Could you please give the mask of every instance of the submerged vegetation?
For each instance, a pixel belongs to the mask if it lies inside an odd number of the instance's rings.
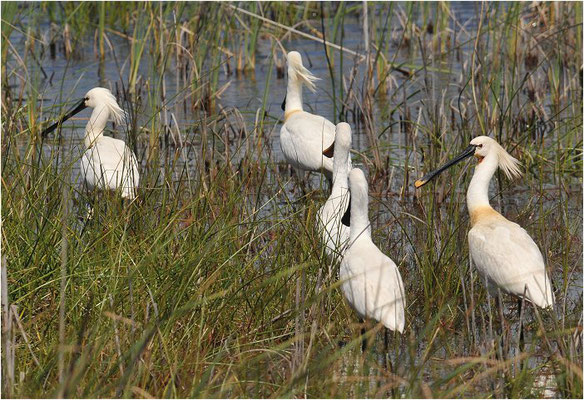
[[[388,3],[248,2],[233,3],[139,2],[2,2],[2,391],[6,397],[558,397],[582,398],[582,3]],[[346,121],[353,125],[354,164],[368,171],[373,241],[399,265],[407,299],[405,333],[390,336],[386,352],[380,326],[366,325],[370,346],[361,352],[361,324],[338,290],[338,262],[327,260],[315,226],[315,215],[328,193],[328,182],[315,173],[306,179],[286,166],[279,152],[280,103],[285,92],[285,52],[293,49],[308,55],[307,67],[320,77],[317,95],[306,95],[305,106],[335,122]],[[540,247],[553,282],[557,305],[552,312],[525,307],[522,342],[518,330],[519,318],[515,301],[505,294],[500,309],[469,265],[465,189],[473,167],[456,167],[422,191],[415,192],[414,181],[462,149],[474,135],[491,135],[523,164],[524,177],[512,183],[498,172],[491,204],[524,227]],[[86,191],[79,180],[81,120],[66,123],[59,134],[43,140],[40,131],[95,85],[111,88],[129,117],[110,134],[125,139],[140,161],[139,200],[128,205],[113,194]],[[93,220],[83,220],[89,201],[95,204]]]

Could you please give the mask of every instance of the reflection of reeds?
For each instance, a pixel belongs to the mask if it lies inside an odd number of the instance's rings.
[[[582,5],[565,3],[476,5],[477,28],[457,20],[455,4],[368,4],[368,48],[347,49],[348,22],[363,28],[363,4],[267,3],[48,3],[25,5],[2,2],[2,348],[3,388],[10,396],[305,397],[475,397],[490,393],[500,397],[542,397],[541,377],[550,376],[558,396],[582,398],[581,296],[571,294],[582,273],[582,87]],[[361,354],[361,325],[339,295],[335,264],[326,259],[314,227],[314,215],[325,197],[326,185],[301,193],[287,167],[275,160],[277,125],[270,92],[284,81],[272,79],[272,71],[284,72],[289,37],[321,42],[329,60],[321,88],[332,82],[333,119],[344,119],[354,125],[355,163],[363,163],[369,172],[374,240],[400,265],[408,299],[406,334],[389,338],[387,359],[379,326],[369,326],[370,351]],[[516,332],[519,317],[505,295],[502,311],[487,294],[478,275],[469,266],[466,234],[468,226],[464,195],[470,167],[457,167],[422,191],[414,192],[410,182],[459,151],[473,136],[489,132],[523,162],[525,175],[520,183],[498,178],[493,205],[530,232],[540,247],[553,277],[558,304],[554,312],[536,312],[527,304],[522,315],[526,345],[521,349]],[[126,139],[142,162],[139,201],[124,205],[115,194],[87,192],[74,178],[79,157],[69,139],[78,136],[85,121],[71,120],[55,138],[39,138],[42,122],[64,112],[70,93],[47,99],[47,86],[60,87],[69,76],[44,76],[41,68],[53,53],[56,60],[76,60],[97,55],[118,64],[120,81],[110,83],[130,117],[126,125],[115,127],[115,135]],[[239,79],[263,79],[260,107],[225,107],[221,98]],[[94,220],[83,222],[88,201],[94,202]],[[119,38],[128,47],[114,48],[112,38]],[[258,54],[268,55],[261,70]]]

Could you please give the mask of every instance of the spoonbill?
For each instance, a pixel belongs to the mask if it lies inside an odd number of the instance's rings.
[[[332,257],[336,255],[342,255],[349,238],[350,200],[348,182],[348,176],[349,172],[348,165],[349,153],[352,141],[351,134],[351,128],[349,124],[342,122],[336,125],[336,131],[334,143],[334,152],[332,186],[331,194],[325,203],[318,212],[318,222],[323,241],[326,245],[325,249],[327,254]],[[331,156],[326,150],[323,154],[327,157]]]
[[[471,221],[471,228],[468,234],[469,249],[472,260],[478,271],[485,279],[487,287],[491,293],[498,287],[506,292],[522,298],[525,292],[525,299],[542,308],[553,307],[554,299],[550,280],[547,274],[542,255],[537,245],[525,230],[519,225],[508,220],[490,206],[488,192],[489,182],[499,166],[509,179],[520,177],[519,161],[507,153],[504,148],[493,139],[486,136],[479,136],[470,141],[470,145],[459,155],[436,170],[429,173],[415,183],[416,188],[423,186],[446,169],[470,156],[474,155],[478,160],[467,194],[467,205]]]
[[[282,110],[285,111],[284,122],[280,132],[280,142],[282,151],[287,161],[293,166],[301,170],[323,172],[330,178],[333,172],[333,159],[323,157],[323,150],[329,149],[334,141],[335,131],[335,125],[323,117],[303,111],[302,90],[304,84],[313,92],[317,91],[314,81],[319,80],[310,71],[303,66],[301,54],[296,51],[292,51],[287,54],[288,74],[287,93],[282,105]],[[350,157],[348,163],[350,169]]]
[[[136,196],[136,191],[139,181],[138,163],[135,156],[124,141],[102,135],[106,125],[110,119],[119,124],[124,120],[126,114],[118,104],[114,96],[109,89],[97,87],[88,91],[82,100],[77,105],[54,124],[42,132],[43,137],[47,135],[63,124],[67,120],[87,107],[94,108],[85,130],[84,142],[86,148],[81,160],[81,169],[84,180],[88,187],[121,191],[121,197],[133,200]]]
[[[369,226],[368,209],[368,188],[366,179],[361,169],[355,168],[349,174],[349,185],[351,200],[349,244],[341,262],[339,276],[342,283],[340,288],[348,302],[362,318],[372,318],[380,322],[388,329],[402,333],[405,325],[405,297],[403,281],[396,265],[391,259],[381,252],[377,246],[372,242]]]

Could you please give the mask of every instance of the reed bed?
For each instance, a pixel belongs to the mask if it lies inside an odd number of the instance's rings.
[[[2,390],[6,397],[557,397],[582,398],[582,3],[480,3],[471,7],[453,3],[288,3],[2,2]],[[380,326],[368,324],[369,350],[361,352],[361,325],[338,291],[337,262],[326,259],[315,225],[315,215],[327,195],[328,183],[318,175],[297,175],[278,157],[279,102],[272,93],[285,87],[285,53],[301,42],[322,50],[321,97],[332,103],[329,120],[350,122],[354,130],[354,163],[368,171],[374,241],[398,264],[407,289],[406,332],[391,336],[385,351]],[[520,346],[515,301],[504,295],[504,307],[499,311],[468,263],[465,191],[472,168],[464,164],[417,193],[412,186],[416,179],[465,147],[472,136],[491,134],[523,163],[524,177],[516,183],[497,175],[492,203],[510,219],[522,225],[540,246],[553,281],[557,303],[553,312],[529,309],[523,317],[525,344]],[[40,138],[44,122],[57,116],[91,86],[111,87],[130,117],[111,134],[125,139],[141,161],[139,201],[124,204],[115,193],[88,192],[79,180],[79,137],[84,121],[72,121],[52,138]],[[251,83],[258,90],[253,104],[228,99]],[[94,219],[85,221],[86,202],[95,204]],[[310,109],[315,96],[304,98]]]

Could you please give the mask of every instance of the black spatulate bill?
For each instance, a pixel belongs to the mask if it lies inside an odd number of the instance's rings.
[[[328,148],[324,150],[322,154],[328,158],[333,158],[334,154],[334,149],[335,143],[333,140],[333,142]]]
[[[470,156],[474,155],[476,149],[476,145],[469,145],[464,151],[454,158],[442,166],[435,170],[427,174],[423,177],[415,182],[415,187],[418,188],[424,185],[429,182],[444,171],[450,167],[456,164]]]
[[[346,226],[349,227],[350,227],[350,217],[351,203],[351,199],[349,196],[349,200],[347,208],[344,214],[341,219],[341,223]]]
[[[87,107],[85,103],[86,99],[84,98],[72,109],[60,119],[55,123],[43,131],[41,135],[45,137],[50,133],[54,131],[55,129],[73,116],[81,111]]]

